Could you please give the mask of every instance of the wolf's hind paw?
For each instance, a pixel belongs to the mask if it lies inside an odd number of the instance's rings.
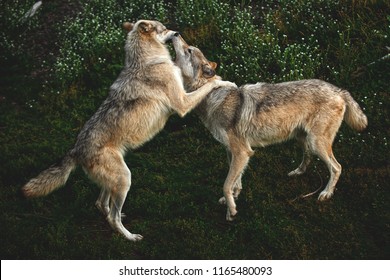
[[[323,201],[330,199],[333,195],[333,192],[326,191],[322,191],[319,196],[318,199],[318,200],[322,202]]]
[[[296,169],[288,173],[288,176],[292,177],[293,176],[297,176],[301,175],[306,171],[304,171],[299,168]]]

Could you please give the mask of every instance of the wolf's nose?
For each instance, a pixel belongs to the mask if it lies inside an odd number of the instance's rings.
[[[179,32],[175,32],[174,35],[176,37],[180,36],[180,33]]]

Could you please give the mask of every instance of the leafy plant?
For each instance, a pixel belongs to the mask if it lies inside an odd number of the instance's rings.
[[[23,40],[28,34],[32,30],[38,26],[38,17],[36,16],[29,18],[24,17],[31,7],[32,4],[31,1],[23,0],[16,0],[14,1],[2,1],[0,4],[1,13],[0,16],[0,24],[1,28],[0,32],[0,36],[3,40],[0,40],[0,58],[7,59],[13,56],[24,55],[27,46],[25,45]]]
[[[154,18],[163,22],[167,21],[166,4],[162,1],[105,1],[100,0],[96,1],[82,1],[82,6],[81,11],[75,18],[71,18],[58,25],[61,41],[60,54],[53,67],[57,81],[64,87],[68,86],[82,78],[92,85],[98,81],[97,75],[109,76],[108,80],[112,80],[121,68],[123,64],[123,50],[125,35],[121,27],[123,22],[128,21],[135,21],[142,18]]]

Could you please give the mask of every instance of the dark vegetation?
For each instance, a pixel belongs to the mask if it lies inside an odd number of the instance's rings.
[[[0,161],[1,259],[390,259],[389,232],[389,190],[390,174],[389,157],[390,116],[389,112],[390,48],[390,5],[388,1],[370,0],[308,0],[219,1],[215,0],[79,1],[45,1],[33,18],[21,19],[35,1],[1,1],[0,8]],[[99,190],[79,168],[72,174],[65,187],[45,198],[25,200],[19,190],[25,182],[59,159],[71,148],[82,125],[96,110],[122,67],[125,34],[121,30],[121,23],[126,20],[134,21],[140,18],[155,18],[171,28],[179,30],[187,41],[201,48],[209,59],[219,62],[219,75],[238,84],[261,81],[274,82],[306,78],[321,78],[349,90],[368,116],[369,128],[359,135],[343,124],[334,144],[335,155],[344,168],[335,195],[329,202],[317,203],[316,195],[305,198],[300,196],[325,186],[328,179],[327,167],[315,160],[305,175],[297,178],[288,178],[287,173],[298,166],[302,151],[292,142],[257,150],[243,177],[244,189],[238,201],[239,217],[234,223],[224,222],[225,208],[217,203],[227,171],[226,155],[223,147],[215,141],[193,114],[184,118],[172,117],[163,131],[140,149],[127,153],[126,160],[133,174],[132,187],[124,207],[124,223],[132,232],[144,234],[143,242],[132,243],[113,232],[94,206]]]

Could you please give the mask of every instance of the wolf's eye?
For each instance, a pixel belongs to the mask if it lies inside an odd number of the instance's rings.
[[[188,48],[188,53],[191,54],[192,54],[192,49],[190,48]]]

